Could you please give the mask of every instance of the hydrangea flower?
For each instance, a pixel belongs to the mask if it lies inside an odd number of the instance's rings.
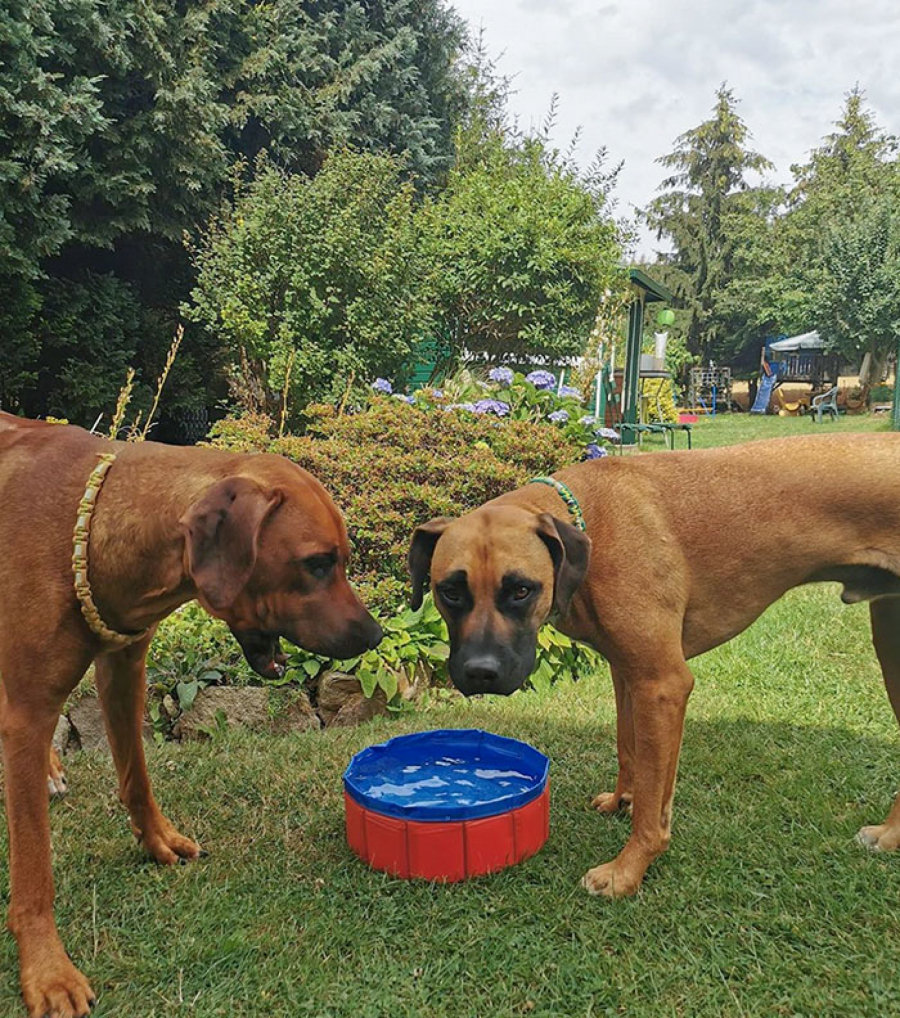
[[[463,403],[456,403],[448,405],[445,409],[446,411],[463,410],[474,413],[477,412],[474,404],[465,402]]]
[[[403,401],[411,405],[415,403],[415,399],[413,396],[399,393],[394,393],[393,398]]]
[[[388,395],[393,393],[393,388],[391,382],[386,379],[378,377],[373,383],[371,387],[375,392]]]
[[[545,390],[553,389],[556,384],[556,378],[553,373],[545,370],[534,370],[526,376],[526,381],[530,382],[536,389]]]
[[[488,376],[491,381],[504,386],[508,386],[513,383],[514,373],[510,368],[501,366],[491,369]]]
[[[572,398],[578,401],[583,401],[583,395],[577,388],[563,384],[560,388],[559,393],[560,397],[567,397]]]
[[[444,395],[443,390],[435,388],[431,390],[431,394],[432,398],[437,399],[443,399]]]
[[[510,408],[509,404],[499,400],[488,398],[478,401],[474,406],[474,412],[480,414],[490,413],[500,417],[504,417],[508,415]]]
[[[618,432],[614,429],[605,427],[601,427],[596,430],[595,434],[601,438],[613,441],[619,440],[620,436]]]
[[[608,453],[606,449],[594,443],[590,443],[586,448],[586,459],[592,460],[608,456]]]
[[[562,409],[549,413],[548,418],[552,423],[566,423],[569,419],[569,415],[567,411]]]
[[[596,417],[592,415],[584,415],[579,420],[579,424],[583,426],[590,426],[595,425],[597,421]]]

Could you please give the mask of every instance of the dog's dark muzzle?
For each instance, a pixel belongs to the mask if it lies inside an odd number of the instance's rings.
[[[534,667],[535,657],[534,646],[520,651],[504,645],[472,645],[452,649],[449,661],[449,672],[454,685],[466,696],[486,693],[508,695],[521,687]]]

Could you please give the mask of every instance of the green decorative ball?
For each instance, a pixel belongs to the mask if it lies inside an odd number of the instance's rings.
[[[658,314],[657,319],[658,324],[664,326],[671,326],[675,320],[674,312],[670,309],[666,308],[661,310]]]

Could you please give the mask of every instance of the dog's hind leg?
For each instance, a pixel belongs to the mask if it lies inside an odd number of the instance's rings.
[[[146,765],[142,736],[146,684],[145,671],[145,657],[150,637],[140,643],[118,651],[105,653],[95,660],[96,683],[102,704],[107,733],[119,780],[119,797],[129,814],[133,831],[137,839],[157,862],[167,864],[198,858],[201,849],[195,842],[181,835],[161,812],[154,798]]]
[[[615,860],[588,870],[581,883],[590,893],[612,897],[623,897],[637,892],[648,866],[669,846],[673,796],[687,703],[693,684],[693,677],[683,658],[661,650],[646,655],[647,665],[637,661],[627,666],[613,665],[628,688],[633,716],[634,746],[633,824],[630,838]]]
[[[594,797],[591,804],[598,812],[609,815],[624,810],[630,811],[633,799],[634,728],[631,701],[629,689],[617,670],[613,670],[613,676],[617,714],[617,741],[618,775],[614,791],[601,793]]]
[[[880,662],[887,692],[898,721],[900,723],[900,597],[884,597],[872,601],[870,607],[874,645]],[[875,851],[891,851],[900,848],[900,792],[898,794],[891,811],[884,824],[864,827],[858,833],[859,842]]]

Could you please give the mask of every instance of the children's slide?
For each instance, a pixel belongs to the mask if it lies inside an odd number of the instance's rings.
[[[773,390],[777,381],[777,375],[774,371],[770,374],[763,374],[760,379],[756,398],[750,412],[753,413],[764,414],[767,410]]]

